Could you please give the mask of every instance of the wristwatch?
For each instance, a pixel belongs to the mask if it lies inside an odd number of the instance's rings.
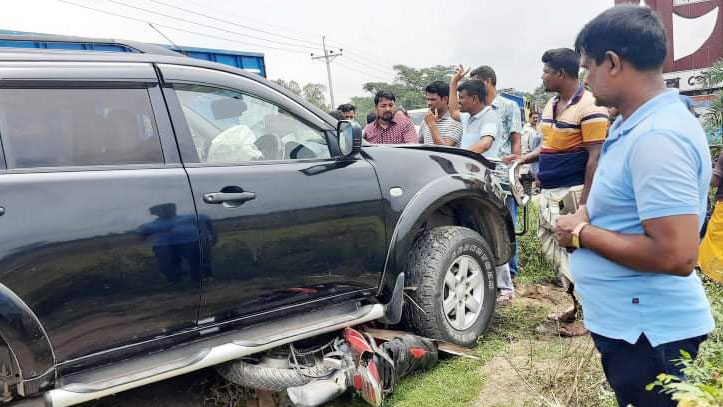
[[[585,226],[589,224],[588,222],[582,222],[577,225],[576,226],[572,232],[572,243],[575,248],[580,248],[580,234],[582,230]]]

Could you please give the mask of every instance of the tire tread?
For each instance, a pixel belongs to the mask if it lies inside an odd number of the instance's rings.
[[[408,284],[416,288],[416,290],[407,294],[417,303],[422,310],[418,309],[414,304],[409,303],[404,306],[405,320],[413,327],[415,331],[424,336],[435,339],[450,340],[448,336],[439,326],[434,316],[435,308],[435,299],[441,295],[435,286],[438,280],[438,274],[447,255],[455,243],[468,238],[474,239],[483,246],[487,253],[491,254],[489,246],[483,237],[475,231],[461,226],[441,226],[427,232],[415,242],[410,254],[407,267],[409,280]]]

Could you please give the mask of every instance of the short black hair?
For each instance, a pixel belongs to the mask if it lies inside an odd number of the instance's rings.
[[[366,118],[367,122],[367,124],[369,124],[377,120],[377,115],[375,112],[371,112],[369,113],[368,113]]]
[[[382,98],[393,101],[396,101],[395,95],[390,91],[382,90],[377,92],[374,98],[374,100],[375,106],[379,104],[379,103]]]
[[[531,111],[528,115],[528,119],[530,118],[534,115],[538,115],[540,114],[536,111]]]
[[[449,97],[449,83],[442,81],[435,81],[427,85],[424,89],[426,93],[430,93],[437,94],[440,98],[445,97]]]
[[[487,94],[485,84],[480,80],[468,80],[459,85],[458,92],[466,91],[468,95],[473,96],[477,96],[482,103],[484,104]]]
[[[342,104],[336,109],[338,110],[345,113],[350,112],[356,112],[356,106],[350,103],[344,103],[346,104]]]
[[[623,59],[629,62],[639,71],[649,71],[658,69],[664,64],[667,53],[667,43],[663,25],[659,17],[650,8],[628,5],[621,5],[608,9],[586,24],[577,37],[574,45],[577,52],[593,58],[598,65],[603,62],[608,51],[614,52]]]
[[[493,86],[497,86],[497,81],[496,74],[493,68],[487,65],[483,65],[474,69],[470,73],[470,77],[477,77],[480,81],[490,80]]]
[[[340,110],[333,110],[335,111],[330,111],[329,114],[333,117],[338,120],[346,120],[346,119],[342,111]]]
[[[557,49],[551,49],[545,52],[542,57],[542,62],[555,70],[564,72],[569,77],[573,79],[577,79],[579,74],[580,66],[580,55],[570,48],[559,48]]]

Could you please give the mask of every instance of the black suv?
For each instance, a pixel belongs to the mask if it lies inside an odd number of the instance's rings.
[[[514,231],[504,192],[490,162],[464,150],[431,146],[363,146],[359,128],[330,116],[271,82],[231,67],[158,52],[130,53],[6,50],[0,53],[0,360],[2,400],[20,405],[68,406],[271,349],[278,346],[372,320],[393,324],[404,318],[419,334],[471,346],[490,322],[495,306],[495,266],[509,261],[514,243]]]

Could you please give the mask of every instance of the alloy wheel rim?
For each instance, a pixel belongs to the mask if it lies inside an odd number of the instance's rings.
[[[467,255],[463,255],[456,258],[449,267],[445,275],[442,293],[442,311],[449,324],[456,330],[465,330],[471,327],[477,320],[482,311],[484,296],[484,281],[480,264],[473,258]]]

